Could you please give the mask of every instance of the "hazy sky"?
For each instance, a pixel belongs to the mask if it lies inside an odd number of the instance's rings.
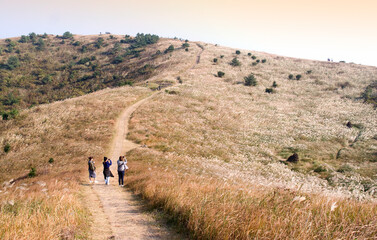
[[[104,0],[0,0],[1,11],[0,18],[0,38],[13,37],[27,34],[31,32],[59,34],[69,31],[75,34],[96,34],[107,31],[116,34],[154,33],[164,37],[176,37],[192,40],[198,40],[237,48],[268,52],[288,56],[322,60],[331,58],[335,61],[343,60],[358,63],[377,66],[377,0],[185,0]]]

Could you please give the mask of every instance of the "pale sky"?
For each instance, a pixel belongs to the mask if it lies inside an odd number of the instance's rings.
[[[75,34],[97,34],[101,32],[110,32],[114,34],[120,34],[153,33],[163,37],[174,37],[217,44],[242,49],[261,51],[287,56],[310,59],[325,60],[330,57],[335,61],[343,60],[363,64],[377,66],[377,0],[185,0],[105,0],[0,0],[0,38],[14,37],[34,32],[38,33],[61,34],[67,30]]]

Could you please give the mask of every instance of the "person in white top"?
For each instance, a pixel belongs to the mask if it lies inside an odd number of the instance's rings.
[[[125,170],[129,169],[128,168],[127,163],[127,158],[126,160],[125,156],[120,156],[117,162],[118,166],[118,175],[119,179],[118,180],[119,186],[123,187],[124,185],[124,180]]]

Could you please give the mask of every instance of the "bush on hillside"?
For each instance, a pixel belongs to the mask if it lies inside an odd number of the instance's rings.
[[[253,56],[251,57],[254,61],[257,57],[253,55]]]
[[[11,149],[11,147],[9,143],[6,143],[3,149],[5,153],[8,153]]]
[[[261,63],[262,61],[262,63],[266,63],[266,59],[262,59]]]
[[[293,74],[289,74],[288,79],[292,80],[294,76]]]
[[[224,55],[220,55],[221,60],[223,57],[224,59]]]
[[[73,37],[73,34],[68,31],[67,31],[63,33],[62,38],[65,39],[69,39]]]
[[[231,66],[241,66],[241,62],[236,58],[233,58],[231,62],[230,63]]]
[[[174,51],[174,47],[175,46],[171,45],[163,52],[166,54],[170,52],[173,52]]]
[[[83,65],[86,64],[86,63],[91,61],[92,60],[88,57],[86,57],[81,59],[75,64],[79,65]]]
[[[112,61],[111,63],[114,64],[118,64],[123,62],[124,60],[125,59],[121,56],[116,56]]]
[[[225,73],[221,71],[218,71],[217,76],[221,78],[225,75]]]
[[[257,58],[256,63],[260,63],[260,60],[258,59]]]
[[[7,61],[7,65],[10,70],[12,70],[20,66],[20,62],[18,57],[16,56],[10,56]]]
[[[22,35],[18,42],[22,43],[26,43],[30,41],[30,40],[29,36]]]
[[[253,54],[249,53],[248,52],[248,56],[251,56]]]
[[[99,37],[95,43],[96,44],[94,44],[96,48],[101,48],[104,44],[104,39],[101,37]]]
[[[257,81],[254,75],[255,74],[249,74],[248,76],[244,77],[245,82],[245,86],[255,86],[257,85]]]
[[[238,50],[236,50],[236,54],[239,55],[241,52]]]
[[[54,158],[51,158],[47,161],[51,164],[54,162]]]
[[[256,66],[258,63],[259,62],[252,62],[252,66]]]
[[[218,59],[216,58],[214,58],[213,61],[215,63],[217,63]]]
[[[266,88],[265,91],[267,93],[275,93],[275,92],[274,88]]]
[[[186,42],[182,44],[182,48],[188,48],[190,45]]]
[[[185,51],[188,52],[189,50],[190,49],[186,48]]]
[[[34,45],[36,45],[36,49],[39,51],[41,51],[45,49],[45,43],[43,39],[41,38],[39,38],[36,44]]]
[[[278,86],[276,82],[277,81],[273,81],[272,87],[275,88],[279,87]]]
[[[297,76],[296,74],[296,80],[300,80],[302,76],[303,75],[298,74]]]
[[[31,168],[28,174],[28,177],[31,178],[36,176],[36,168],[35,167],[31,167]]]

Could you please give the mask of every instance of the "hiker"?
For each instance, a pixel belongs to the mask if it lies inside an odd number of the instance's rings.
[[[128,168],[126,164],[127,164],[127,158],[126,160],[125,156],[120,156],[117,162],[118,166],[118,182],[121,187],[125,186],[124,185],[124,180],[125,170],[129,169]]]
[[[109,184],[110,177],[114,177],[114,176],[110,170],[110,166],[112,165],[112,161],[106,157],[104,157],[103,166],[104,166],[103,175],[104,173],[105,183],[106,185],[110,185]]]
[[[96,175],[95,170],[96,170],[95,163],[92,156],[90,156],[88,161],[88,165],[89,177],[90,183],[94,182],[94,183],[98,182],[94,179],[96,179]],[[91,180],[93,177],[93,181]]]

